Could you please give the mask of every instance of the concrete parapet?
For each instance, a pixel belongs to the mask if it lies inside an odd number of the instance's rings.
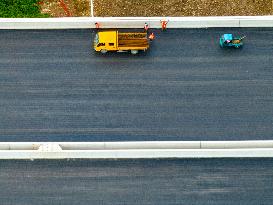
[[[94,142],[78,143],[80,142],[74,143],[60,143],[60,147],[64,150],[108,150],[125,149],[129,150],[130,149],[200,149],[200,142],[198,141],[168,141],[164,142],[158,141],[138,141],[134,142]]]
[[[253,148],[273,148],[273,140],[254,140],[252,141],[201,141],[201,149],[239,149],[248,148],[246,149]]]
[[[41,144],[42,143],[37,143],[21,142],[6,142],[8,143],[4,142],[0,142],[0,151],[3,150],[38,150],[40,148]]]
[[[222,17],[76,17],[54,18],[0,18],[0,29],[88,29],[95,28],[95,23],[98,22],[101,28],[143,28],[146,21],[148,23],[150,28],[161,28],[161,24],[160,21],[163,20],[169,21],[166,28],[198,28],[221,27],[273,27],[273,16],[224,16]]]
[[[132,158],[215,158],[238,157],[273,157],[273,140],[267,140],[265,141],[165,141],[131,142],[45,142],[37,143],[33,142],[25,143],[16,142],[0,143],[0,159],[60,159],[75,158],[98,159],[102,159],[111,158],[115,159]]]

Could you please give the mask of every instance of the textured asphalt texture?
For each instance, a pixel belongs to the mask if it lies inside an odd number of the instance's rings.
[[[106,141],[159,140],[250,140],[273,139],[273,29],[261,28],[234,29],[218,28],[216,29],[193,29],[167,30],[164,34],[159,30],[155,30],[156,37],[148,53],[134,56],[127,53],[112,53],[104,55],[95,54],[92,47],[92,41],[95,30],[46,30],[42,31],[28,30],[0,30],[0,141]],[[221,34],[230,33],[246,35],[245,46],[241,49],[219,49],[218,39]]]
[[[273,159],[193,159],[191,160],[105,160],[99,161],[87,160],[65,161],[56,160],[46,161],[6,161],[0,160],[0,193],[1,205],[76,205],[85,205],[89,204],[96,205],[179,205],[183,204],[194,205],[272,205],[273,197]]]

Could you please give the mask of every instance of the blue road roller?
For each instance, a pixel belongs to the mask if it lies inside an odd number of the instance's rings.
[[[222,48],[227,47],[232,47],[239,48],[243,46],[243,39],[247,36],[234,37],[233,34],[222,34],[220,38],[219,43]]]

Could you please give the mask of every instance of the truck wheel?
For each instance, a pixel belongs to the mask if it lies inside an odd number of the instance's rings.
[[[102,49],[100,52],[103,54],[107,53],[107,50],[106,49]]]
[[[138,53],[138,50],[131,50],[131,54],[135,55],[136,54]]]

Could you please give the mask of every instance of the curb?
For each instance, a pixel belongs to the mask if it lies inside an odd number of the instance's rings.
[[[255,141],[157,141],[135,142],[0,142],[0,159],[67,159],[71,158],[76,159],[109,159],[150,158],[232,158],[273,157],[273,140],[259,140]]]
[[[95,28],[95,23],[98,22],[101,28],[143,28],[145,22],[148,23],[150,28],[161,28],[160,20],[168,20],[169,22],[166,28],[199,28],[222,27],[273,27],[273,16],[225,16],[223,17],[76,17],[54,18],[0,18],[0,29],[88,29]]]

